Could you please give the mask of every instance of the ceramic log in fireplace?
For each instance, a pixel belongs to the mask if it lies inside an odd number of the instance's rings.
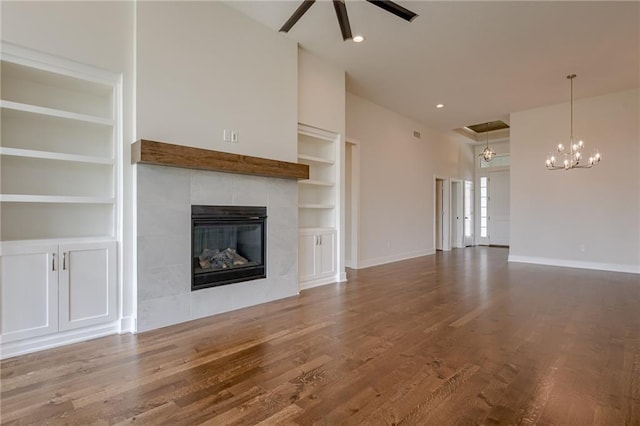
[[[193,205],[192,210],[192,291],[214,286],[217,286],[258,279],[266,277],[265,237],[266,233],[266,207],[240,206],[209,206]]]

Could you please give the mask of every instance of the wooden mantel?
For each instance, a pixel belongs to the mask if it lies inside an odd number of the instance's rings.
[[[225,172],[289,179],[309,179],[309,165],[294,163],[235,154],[203,149],[141,139],[133,144],[131,153],[132,163],[156,165]]]

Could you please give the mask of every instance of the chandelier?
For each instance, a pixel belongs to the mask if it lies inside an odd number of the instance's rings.
[[[486,125],[487,129],[485,133],[486,133],[486,146],[483,150],[479,155],[485,162],[489,162],[495,157],[496,153],[496,152],[492,150],[489,146],[489,122],[487,122]]]
[[[576,78],[576,74],[572,74],[565,77],[570,80],[571,92],[571,102],[570,137],[568,150],[561,142],[556,148],[557,156],[553,154],[548,154],[545,165],[548,170],[570,170],[576,168],[590,168],[599,163],[601,159],[600,153],[596,150],[585,160],[582,152],[584,148],[584,142],[581,140],[574,142],[573,129],[573,79]]]

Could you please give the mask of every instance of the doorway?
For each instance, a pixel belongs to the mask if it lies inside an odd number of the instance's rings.
[[[435,177],[434,188],[434,204],[435,208],[434,215],[434,246],[436,250],[443,250],[447,251],[451,249],[450,236],[450,190],[449,181],[447,178]]]
[[[490,245],[509,246],[510,208],[510,171],[501,171],[490,173],[489,196],[489,237]]]
[[[463,182],[460,180],[452,180],[451,181],[451,246],[454,248],[464,248],[463,216]]]
[[[359,153],[359,142],[352,139],[347,139],[345,145],[345,246],[345,266],[354,269],[358,269],[358,231],[359,227],[358,223],[359,213],[359,164],[360,160]]]
[[[468,247],[474,244],[473,226],[474,220],[474,197],[473,182],[466,180],[464,182],[464,245]]]
[[[477,243],[483,245],[509,246],[510,206],[510,172],[507,170],[488,173],[488,174],[479,178],[479,186],[480,190],[478,198],[478,202],[480,207],[477,239]]]

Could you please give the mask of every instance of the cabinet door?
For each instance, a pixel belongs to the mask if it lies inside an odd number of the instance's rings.
[[[113,321],[117,318],[116,305],[116,265],[115,258],[116,246],[115,242],[101,242],[93,243],[60,245],[60,269],[59,284],[60,330],[66,330]]]
[[[314,233],[305,233],[301,232],[299,235],[298,266],[299,270],[299,280],[304,281],[315,278],[316,273],[316,251],[317,235]]]
[[[44,245],[40,246],[20,245],[22,246],[3,247],[0,259],[1,295],[1,319],[0,326],[3,342],[9,342],[57,332],[58,328],[58,272],[57,245]]]
[[[318,254],[317,259],[318,265],[318,269],[317,273],[318,277],[330,275],[335,273],[335,231],[326,231],[319,234],[320,239],[320,243],[318,247]]]

